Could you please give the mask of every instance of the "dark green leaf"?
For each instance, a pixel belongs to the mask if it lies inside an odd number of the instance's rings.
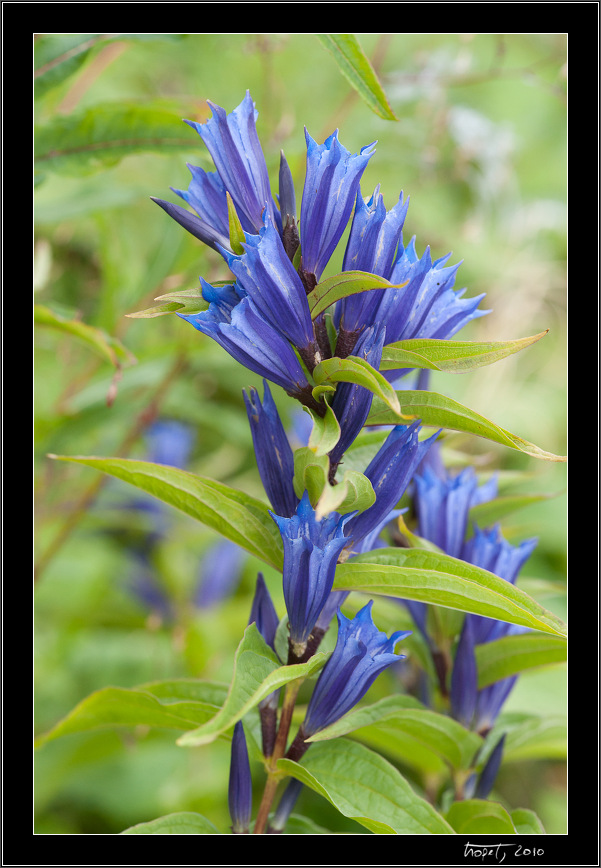
[[[344,739],[338,739],[327,743],[312,745],[300,764],[284,759],[278,761],[278,769],[298,779],[324,797],[345,816],[353,819],[374,833],[383,834],[452,834],[453,830],[428,802],[416,793],[397,769],[381,756],[363,745]]]

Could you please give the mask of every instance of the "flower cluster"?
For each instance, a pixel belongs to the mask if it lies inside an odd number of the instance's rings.
[[[320,145],[305,130],[306,168],[299,217],[293,179],[283,152],[280,161],[277,197],[272,191],[267,166],[257,134],[255,106],[248,92],[240,105],[230,113],[210,102],[212,114],[207,123],[187,122],[198,133],[214,161],[214,173],[190,164],[191,180],[187,190],[173,189],[189,208],[154,199],[177,222],[220,255],[232,276],[217,286],[199,278],[206,310],[178,315],[215,341],[241,364],[264,380],[263,399],[253,387],[244,397],[259,472],[283,546],[283,594],[287,613],[288,665],[303,663],[314,654],[333,617],[337,618],[337,643],[313,690],[303,723],[287,754],[296,759],[310,746],[306,740],[354,708],[384,669],[404,658],[393,650],[410,632],[397,631],[389,638],[373,624],[371,600],[350,620],[339,609],[348,594],[334,589],[336,564],[372,548],[392,517],[439,434],[424,439],[419,420],[393,427],[383,435],[380,447],[363,472],[365,487],[373,493],[368,503],[339,500],[340,509],[318,510],[316,499],[298,482],[295,456],[268,384],[275,384],[307,407],[315,420],[332,413],[339,431],[327,449],[324,485],[335,487],[343,481],[337,474],[368,418],[374,393],[360,382],[342,382],[326,390],[328,403],[312,377],[318,365],[329,358],[353,358],[378,371],[386,344],[409,338],[449,338],[484,311],[478,309],[482,296],[466,299],[454,287],[458,265],[447,265],[450,254],[433,261],[429,248],[419,257],[414,238],[404,245],[403,229],[410,201],[401,193],[396,204],[387,212],[379,186],[366,198],[361,188],[362,176],[375,150],[375,142],[353,154],[340,143],[337,129]],[[311,302],[349,223],[350,227],[343,255],[343,270],[377,276],[370,289],[342,297],[314,317]],[[250,775],[242,725],[234,731],[230,804],[234,832],[247,832],[250,819]],[[291,721],[289,693],[284,699],[276,740],[278,690],[260,703],[264,757],[283,756],[287,742],[279,743],[284,719]],[[251,617],[268,645],[275,649],[278,619],[263,578],[260,574]],[[274,820],[278,832],[298,795],[299,785],[291,782]],[[421,529],[437,541],[443,532],[463,538],[465,528],[441,526],[439,531]],[[447,498],[449,516],[457,514],[457,499],[466,496],[460,484]],[[427,500],[427,476],[416,481],[422,499]],[[408,373],[401,369],[385,372],[389,383]],[[416,624],[425,627],[423,613],[415,609]],[[264,829],[266,815],[256,822]],[[419,521],[429,520],[424,510]]]

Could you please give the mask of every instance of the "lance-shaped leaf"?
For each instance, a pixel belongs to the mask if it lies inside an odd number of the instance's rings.
[[[525,494],[503,495],[486,502],[473,506],[470,511],[470,518],[479,528],[486,528],[490,527],[517,510],[559,496],[560,492],[549,494],[535,494],[531,495]]]
[[[564,638],[540,633],[526,633],[508,636],[476,646],[475,652],[478,674],[478,685],[480,689],[500,680],[511,676],[530,668],[565,662],[567,658],[567,643]]]
[[[301,678],[306,678],[322,667],[328,655],[321,653],[316,654],[307,663],[287,666],[282,666],[272,649],[267,645],[253,621],[247,628],[236,652],[232,679],[226,700],[221,708],[211,720],[198,728],[186,733],[177,742],[183,746],[193,746],[210,743],[229,729],[262,700],[289,682]]]
[[[378,406],[385,406],[385,410],[394,421],[392,424],[398,424],[401,420],[406,421],[411,417],[401,412],[401,407],[395,390],[382,374],[370,365],[366,360],[356,356],[349,356],[344,359],[334,357],[320,362],[313,371],[313,377],[318,387],[340,382],[353,383],[368,389],[381,402]],[[372,421],[368,424],[380,424]]]
[[[469,768],[482,742],[477,734],[466,729],[451,717],[433,711],[423,706],[418,700],[408,696],[390,696],[371,705],[354,709],[330,726],[325,728],[307,740],[313,742],[332,739],[354,732],[361,740],[361,729],[368,727],[376,728],[384,723],[386,731],[406,733],[437,754],[454,768]]]
[[[313,745],[304,756],[301,765],[285,758],[278,761],[278,769],[299,780],[329,801],[340,812],[376,834],[453,834],[453,829],[433,807],[416,793],[397,769],[383,757],[363,745],[344,739],[338,739],[327,743]]]
[[[369,60],[363,51],[356,37],[352,34],[316,34],[323,47],[331,53],[340,70],[370,108],[379,116],[388,120],[397,120],[389,104],[381,84]]]
[[[324,454],[316,454],[310,447],[301,447],[294,452],[294,473],[293,484],[295,493],[300,500],[305,491],[307,491],[311,505],[315,507],[328,483],[330,464],[328,456]]]
[[[311,415],[313,422],[313,426],[308,443],[308,448],[318,456],[327,455],[339,441],[341,433],[340,425],[334,413],[327,400],[324,400],[325,410],[325,414],[321,416],[306,407],[302,408]]]
[[[408,367],[424,368],[452,373],[461,373],[491,364],[523,349],[539,340],[547,334],[548,329],[536,335],[508,341],[490,342],[470,342],[450,340],[424,339],[412,339],[404,340],[387,345],[383,348],[382,361],[379,370],[391,370]]]
[[[219,834],[219,830],[205,817],[195,812],[175,812],[150,821],[137,824],[124,830],[121,834]]]
[[[344,515],[354,512],[362,512],[372,506],[377,499],[371,481],[362,473],[352,470],[347,470],[335,486],[326,483],[315,508],[317,521],[332,511],[336,511]]]
[[[331,305],[343,298],[358,293],[378,289],[403,288],[409,281],[398,284],[392,284],[381,276],[357,270],[350,270],[326,278],[319,282],[307,296],[312,319],[314,319]]]
[[[418,390],[397,391],[401,412],[421,419],[423,425],[446,428],[476,435],[537,458],[553,461],[565,461],[566,458],[546,451],[498,426],[484,417],[451,398],[434,392]],[[376,394],[366,424],[367,426],[394,424],[398,424],[398,413],[392,410],[388,400]]]
[[[196,475],[173,467],[130,459],[51,455],[50,457],[82,464],[95,468],[131,484],[143,490],[211,527],[255,556],[278,569],[282,569],[283,551],[280,534],[265,504],[241,491],[214,480]]]
[[[419,549],[383,548],[355,557],[337,567],[334,590],[360,591],[369,594],[381,594],[438,605],[508,622],[561,636],[566,635],[566,628],[562,621],[514,585],[483,569],[441,553]]]
[[[49,731],[36,739],[36,747],[63,736],[93,730],[120,727],[134,727],[140,725],[163,729],[190,730],[213,718],[224,699],[228,686],[211,682],[182,680],[182,682],[157,682],[133,688],[109,687],[96,691],[82,701]]]

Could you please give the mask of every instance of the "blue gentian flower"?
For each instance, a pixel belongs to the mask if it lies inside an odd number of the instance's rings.
[[[255,389],[251,387],[249,396],[243,391],[259,473],[266,493],[274,512],[281,516],[290,517],[295,513],[299,499],[295,493],[293,484],[294,472],[294,455],[271,393],[264,380],[264,395],[262,404]]]
[[[240,298],[234,285],[214,287],[201,279],[204,297],[209,303],[208,309],[192,315],[177,314],[183,319],[189,322],[198,330],[212,338],[243,366],[264,378],[281,386],[289,393],[295,396],[310,393],[311,389],[301,365],[290,343],[265,321],[248,295]],[[234,298],[238,298],[237,304],[232,303]]]
[[[322,145],[318,145],[305,129],[307,149],[306,174],[301,203],[300,222],[300,238],[302,255],[301,270],[306,275],[313,275],[309,279],[310,290],[318,282],[344,231],[351,215],[362,175],[374,151],[374,143],[361,149],[360,154],[352,154],[339,143],[337,130],[328,137]]]
[[[290,647],[295,658],[302,657],[317,619],[331,592],[338,557],[349,541],[344,532],[345,525],[349,517],[333,512],[318,521],[305,490],[293,517],[282,517],[271,513],[281,533],[284,549],[283,576],[283,591],[289,621]]]
[[[225,190],[229,192],[243,227],[247,232],[258,232],[263,224],[263,213],[266,208],[274,222],[281,223],[271,190],[266,163],[256,129],[257,110],[248,90],[242,103],[229,114],[221,107],[207,100],[213,115],[206,123],[186,121],[200,136],[211,156],[217,171],[217,178],[203,184],[203,170],[197,168],[193,174],[196,182],[191,198],[195,198],[206,208],[198,214],[209,216],[215,212],[215,196],[207,192],[207,186],[223,191],[220,199],[225,226],[228,226]]]
[[[390,665],[404,659],[404,655],[394,654],[394,647],[401,640],[410,635],[412,631],[397,631],[389,638],[374,625],[371,612],[374,601],[370,601],[350,620],[338,610],[338,634],[335,648],[319,676],[309,702],[305,719],[288,754],[291,758],[298,758],[297,749],[305,750],[309,744],[302,744],[306,739],[335,722],[349,711],[361,700],[380,673]]]
[[[238,721],[235,725],[232,739],[228,797],[229,812],[232,822],[232,830],[234,834],[241,834],[248,833],[251,819],[252,805],[252,781],[245,735],[242,722]]]

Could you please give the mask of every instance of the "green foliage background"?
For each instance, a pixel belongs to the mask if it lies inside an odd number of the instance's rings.
[[[48,454],[144,457],[146,427],[155,416],[179,419],[194,428],[193,470],[263,497],[240,390],[259,381],[177,317],[133,319],[126,315],[151,306],[157,296],[225,276],[220,258],[171,221],[149,198],[177,199],[168,187],[188,187],[187,162],[212,168],[201,140],[181,119],[206,120],[207,98],[231,111],[249,89],[259,111],[258,128],[274,186],[282,148],[296,178],[298,201],[304,176],[304,127],[320,142],[337,127],[343,144],[353,152],[375,140],[379,142],[361,183],[365,196],[379,183],[389,209],[402,191],[412,197],[403,238],[415,236],[418,254],[429,244],[435,259],[453,250],[451,263],[463,260],[457,280],[469,296],[487,293],[481,307],[493,311],[461,332],[469,340],[506,340],[549,330],[549,335],[528,350],[464,376],[433,374],[432,386],[546,450],[563,456],[566,450],[566,162],[565,35],[536,34],[358,34],[377,71],[397,121],[381,119],[364,103],[313,34],[275,34],[39,35],[36,40],[35,302],[61,319],[38,323],[35,334],[36,502],[35,673],[36,731],[45,732],[94,689],[186,676],[229,681],[233,651],[247,623],[258,564],[248,557],[235,592],[220,606],[202,610],[192,602],[204,554],[216,540],[210,531],[172,510],[169,537],[156,552],[156,577],[176,610],[172,620],[163,619],[126,590],[133,564],[126,544],[139,534],[143,516],[119,508],[132,492],[85,467],[49,460]],[[139,730],[70,736],[42,747],[36,759],[36,831],[44,833],[112,833],[172,811],[196,810],[227,830],[228,741],[192,750],[176,748],[174,734]],[[504,534],[517,541],[536,534],[540,541],[519,585],[560,617],[565,615],[565,467],[457,436],[457,447],[486,472],[498,468],[509,491],[554,495],[503,522]],[[554,738],[503,766],[495,796],[537,811],[548,833],[565,831],[564,744]],[[563,664],[523,673],[506,709],[556,714],[566,700]],[[298,807],[332,831],[363,831],[305,792]],[[64,328],[64,319],[101,329],[108,345],[96,345]],[[92,128],[99,142],[120,125],[130,135],[111,148],[86,146]],[[277,578],[265,572],[279,612],[283,610]],[[130,108],[148,113],[142,127],[131,124]],[[291,406],[275,395],[284,416]]]

